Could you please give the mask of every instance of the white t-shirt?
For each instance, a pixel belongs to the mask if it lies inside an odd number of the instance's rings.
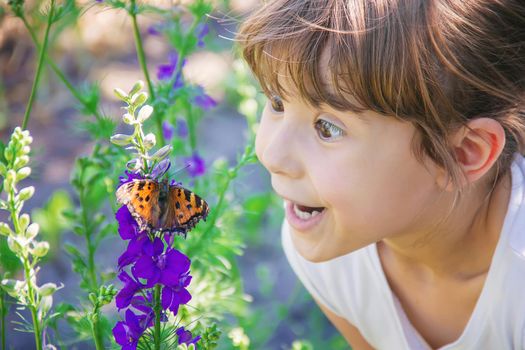
[[[344,318],[357,327],[370,345],[379,350],[426,350],[431,348],[410,323],[397,298],[390,289],[380,262],[375,243],[353,252],[322,263],[312,263],[301,257],[295,249],[291,240],[288,223],[285,218],[282,228],[282,241],[284,250],[291,266],[310,294],[334,313]],[[510,200],[499,240],[480,296],[473,312],[461,336],[455,341],[440,348],[444,350],[468,350],[472,349],[495,350],[525,350],[525,159],[517,153],[511,168],[512,188]]]

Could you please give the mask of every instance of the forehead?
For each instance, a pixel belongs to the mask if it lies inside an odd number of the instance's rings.
[[[366,110],[352,93],[353,89],[345,84],[342,79],[337,79],[341,74],[335,69],[336,65],[331,58],[331,50],[326,47],[312,53],[301,55],[294,51],[295,46],[283,43],[276,45],[266,45],[254,71],[265,93],[278,95],[285,99],[299,99],[312,106],[317,107],[326,105],[338,110],[347,111],[362,112]]]

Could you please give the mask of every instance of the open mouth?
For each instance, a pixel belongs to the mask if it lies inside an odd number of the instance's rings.
[[[327,208],[323,207],[310,207],[297,204],[293,203],[293,209],[295,213],[299,218],[304,219],[308,219],[316,216],[322,212]]]

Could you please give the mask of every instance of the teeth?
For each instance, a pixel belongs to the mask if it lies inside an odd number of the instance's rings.
[[[304,220],[311,219],[309,218],[317,216],[320,212],[315,210],[312,213],[308,212],[304,212],[299,209],[295,203],[293,206],[293,209],[296,215],[300,218]]]

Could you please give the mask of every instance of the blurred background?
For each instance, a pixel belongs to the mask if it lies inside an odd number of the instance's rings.
[[[236,194],[241,200],[254,192],[267,199],[269,206],[255,209],[264,211],[256,229],[243,236],[245,250],[237,259],[241,274],[241,283],[249,301],[249,316],[254,320],[245,322],[244,332],[250,340],[248,349],[342,349],[348,348],[299,283],[287,263],[280,245],[280,228],[283,218],[281,202],[271,193],[269,176],[259,164],[245,166],[233,185]],[[66,287],[55,294],[55,301],[78,302],[79,278],[72,270],[70,261],[63,249],[63,243],[79,241],[79,237],[73,234],[66,219],[59,219],[61,211],[75,206],[77,201],[70,183],[76,158],[89,155],[94,142],[85,126],[89,118],[70,92],[48,67],[44,67],[29,126],[33,139],[32,174],[27,183],[36,187],[36,194],[28,204],[34,220],[41,225],[43,238],[51,243],[51,250],[39,275],[41,281],[61,281]],[[136,80],[145,79],[137,58],[130,17],[124,11],[105,5],[103,1],[77,1],[80,12],[72,23],[62,23],[60,31],[51,32],[48,53],[75,87],[87,93],[98,93],[101,113],[118,121],[121,115],[121,104],[112,93],[115,86],[128,90]],[[243,150],[247,135],[247,121],[239,111],[239,100],[235,92],[237,82],[235,70],[242,64],[234,39],[237,27],[244,17],[260,5],[258,0],[213,1],[213,10],[206,21],[210,31],[204,39],[205,45],[188,56],[182,72],[186,80],[201,86],[218,104],[205,113],[197,129],[200,154],[208,165],[220,160],[232,163]],[[14,127],[21,124],[34,76],[38,52],[21,20],[11,14],[4,2],[0,14],[0,137],[5,144]],[[154,81],[159,66],[170,61],[170,45],[161,30],[167,18],[153,11],[145,11],[138,18],[149,70]],[[123,251],[125,245],[115,233],[97,252],[96,262],[101,270],[111,272],[117,259],[116,251]],[[12,306],[6,322],[9,349],[31,349],[33,342],[31,334],[15,331],[13,322],[19,320]],[[33,23],[38,35],[42,36],[45,26],[45,18],[38,18],[38,7],[45,4],[34,0],[24,5],[37,10]],[[144,1],[140,3],[164,9],[188,5],[189,1]],[[68,345],[68,349],[93,349],[92,342],[82,341]],[[104,309],[108,316],[116,318],[111,306]],[[2,241],[2,252],[6,252],[6,243]],[[4,222],[7,216],[3,212],[1,218]],[[263,101],[259,93],[257,101]],[[64,338],[69,330],[64,329]]]

